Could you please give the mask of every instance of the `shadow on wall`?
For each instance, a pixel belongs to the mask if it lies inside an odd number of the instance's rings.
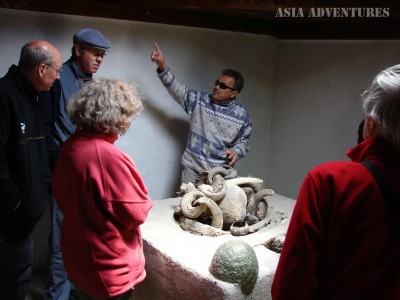
[[[166,157],[167,163],[173,162],[177,162],[174,168],[173,174],[169,173],[169,177],[173,178],[174,182],[170,183],[170,187],[167,192],[171,197],[175,197],[178,191],[181,184],[180,180],[181,178],[181,157],[185,149],[186,145],[187,136],[189,131],[189,120],[185,120],[175,117],[171,117],[167,114],[159,107],[155,103],[151,101],[147,101],[143,103],[146,110],[162,127],[167,135],[173,138],[178,150],[174,152],[174,157]],[[165,145],[160,145],[161,153]],[[182,109],[179,105],[174,103],[177,107],[177,109]],[[169,101],[173,103],[173,99]],[[162,174],[157,174],[158,176]]]

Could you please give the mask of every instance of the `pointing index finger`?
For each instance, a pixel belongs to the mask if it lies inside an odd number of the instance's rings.
[[[159,47],[155,41],[154,44],[153,42],[155,49],[156,47],[157,52],[161,53],[161,51]]]

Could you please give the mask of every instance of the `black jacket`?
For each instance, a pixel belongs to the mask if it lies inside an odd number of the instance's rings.
[[[38,101],[39,94],[23,76],[17,67],[13,65],[5,76],[0,79],[0,230],[20,230],[32,228],[46,209],[49,192],[49,171],[45,146],[45,135],[43,111]]]

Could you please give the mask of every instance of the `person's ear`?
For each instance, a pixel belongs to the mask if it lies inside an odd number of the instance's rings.
[[[367,125],[369,129],[369,130],[374,131],[375,131],[377,127],[377,123],[376,122],[373,118],[369,117],[367,117],[366,120]]]
[[[74,47],[75,55],[77,56],[81,56],[82,52],[82,48],[79,44],[75,44]]]
[[[238,91],[232,91],[232,93],[230,97],[232,99],[236,97],[239,93]]]
[[[43,64],[38,65],[37,70],[39,76],[41,79],[44,75],[45,71],[46,70],[48,66],[46,64],[42,63]]]
[[[364,128],[363,133],[364,139],[376,137],[378,132],[378,125],[376,121],[372,118],[367,116],[365,118]]]

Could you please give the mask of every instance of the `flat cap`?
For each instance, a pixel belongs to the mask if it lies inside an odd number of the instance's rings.
[[[108,50],[112,47],[111,46],[110,42],[98,31],[90,28],[87,28],[80,30],[74,34],[73,39],[73,43],[76,44],[83,44],[96,48],[103,50]]]

